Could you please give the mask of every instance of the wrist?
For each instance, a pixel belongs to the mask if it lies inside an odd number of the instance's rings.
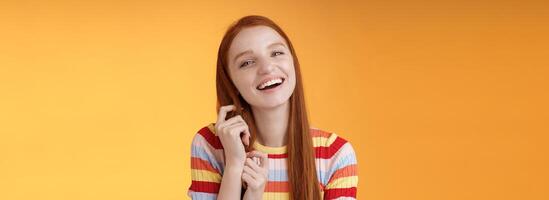
[[[254,190],[250,188],[249,188],[245,191],[243,199],[246,200],[251,200],[262,199],[263,191],[264,190]]]
[[[223,174],[225,175],[228,174],[234,174],[240,176],[241,176],[243,170],[243,166],[241,166],[234,164],[227,164],[225,167]]]
[[[242,171],[244,167],[244,162],[239,161],[235,160],[227,159],[225,165],[226,168],[233,168],[240,169]]]

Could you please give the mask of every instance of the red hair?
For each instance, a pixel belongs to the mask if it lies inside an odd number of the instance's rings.
[[[250,145],[256,140],[257,130],[251,107],[239,94],[237,89],[229,77],[228,68],[228,51],[233,40],[240,31],[245,28],[255,26],[266,26],[271,28],[284,38],[290,50],[293,59],[296,78],[296,86],[289,100],[290,105],[288,127],[287,131],[288,137],[287,145],[288,155],[287,161],[290,199],[299,200],[316,200],[321,198],[319,184],[317,177],[312,139],[309,132],[309,123],[305,103],[304,94],[299,62],[295,51],[290,40],[280,27],[271,20],[263,16],[252,15],[241,18],[231,25],[226,32],[221,42],[218,53],[216,76],[217,104],[217,111],[223,106],[233,104],[236,106],[236,111],[229,117],[240,114],[246,122],[249,127],[251,135]],[[247,151],[252,150],[248,146]]]

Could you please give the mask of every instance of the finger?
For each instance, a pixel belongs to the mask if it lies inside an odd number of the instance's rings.
[[[245,123],[245,120],[240,116],[242,115],[235,115],[235,116],[228,119],[224,122],[222,123],[225,124],[221,126],[227,126],[232,125],[238,123]]]
[[[268,159],[268,155],[259,151],[255,150],[247,153],[247,157],[256,157],[260,159],[260,164],[261,168],[266,169],[268,169],[268,163],[269,163]]]
[[[247,128],[242,132],[241,139],[244,145],[249,146],[250,142],[250,139],[251,135],[249,129],[249,128],[246,123],[244,119],[243,119],[241,115],[237,115],[233,117],[224,122],[226,124],[235,124],[241,122],[245,124]],[[225,126],[224,124],[223,126]]]
[[[218,114],[218,118],[216,124],[222,124],[220,123],[224,122],[228,112],[234,110],[235,108],[235,106],[233,105],[228,105],[220,107],[219,113]]]
[[[243,179],[246,184],[247,185],[255,182],[255,179],[250,175],[246,173],[243,173],[241,178]]]
[[[235,135],[239,137],[242,141],[244,145],[249,146],[249,139],[250,137],[249,128],[244,121],[240,123],[237,123],[232,125],[228,127],[231,133],[231,135]]]
[[[242,140],[245,145],[248,146],[250,145],[250,139],[251,135],[249,131],[249,130],[248,126],[243,133],[243,135],[241,137]]]
[[[245,165],[243,169],[243,172],[245,172],[249,174],[249,175],[253,177],[257,177],[259,174],[255,171],[249,166]]]
[[[256,157],[249,157],[247,158],[246,159],[245,164],[246,164],[254,170],[260,169],[259,167],[259,163],[256,161],[258,161]]]
[[[247,187],[247,181],[243,179],[244,172],[243,174],[242,172],[241,179],[242,185],[245,190]]]
[[[260,165],[263,169],[268,170],[269,168],[269,159],[267,154],[262,154],[262,156],[260,158],[260,163],[261,163]]]
[[[256,161],[255,161],[251,158],[247,158],[245,162],[245,165],[249,167],[256,172],[256,173],[261,171],[262,168],[258,165]]]
[[[240,134],[244,132],[248,129],[247,125],[244,123],[237,123],[227,127],[225,128],[228,129],[229,134],[230,134],[236,137],[240,138]]]

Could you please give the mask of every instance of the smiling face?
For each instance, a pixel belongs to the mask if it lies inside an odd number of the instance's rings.
[[[261,108],[272,108],[287,103],[294,90],[296,83],[296,79],[293,58],[286,42],[274,29],[266,26],[253,26],[241,30],[233,40],[229,48],[227,60],[229,74],[231,79],[241,95],[252,107]]]

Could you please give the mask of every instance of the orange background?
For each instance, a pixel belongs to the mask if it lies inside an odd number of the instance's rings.
[[[215,65],[217,48],[225,30],[235,19],[250,14],[266,15],[279,23],[292,39],[302,66],[307,103],[313,126],[337,133],[352,142],[360,165],[358,199],[530,199],[549,199],[549,149],[548,144],[549,92],[549,6],[547,1],[399,1],[395,0],[300,2],[292,1],[187,2],[173,1],[1,1],[0,10],[0,199],[185,199],[190,180],[190,140],[198,129],[215,120]]]

